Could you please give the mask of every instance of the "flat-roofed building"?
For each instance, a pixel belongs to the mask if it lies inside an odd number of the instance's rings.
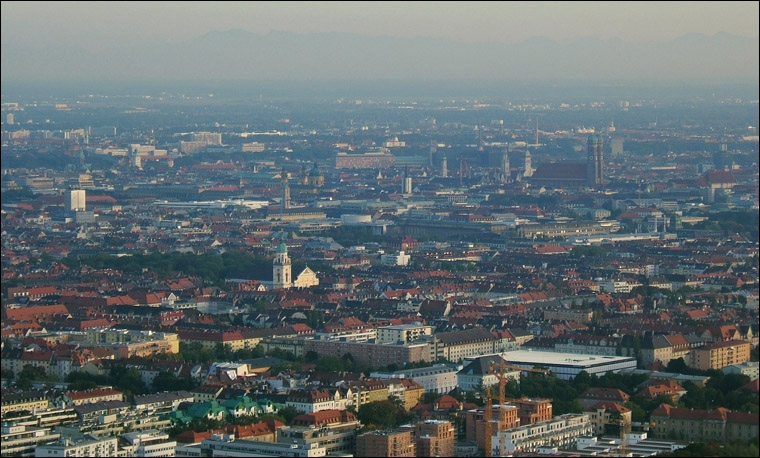
[[[356,154],[338,153],[335,158],[335,169],[383,169],[391,167],[394,163],[395,157],[391,154],[383,152],[370,152],[372,153]]]
[[[465,432],[467,440],[476,442],[479,450],[484,450],[486,433],[485,408],[469,410],[465,414]],[[492,434],[520,426],[520,422],[518,414],[518,408],[514,405],[509,404],[499,405],[497,404],[492,406]]]
[[[529,453],[535,453],[540,448],[571,448],[580,437],[592,435],[593,426],[589,420],[589,416],[585,414],[566,414],[547,421],[496,432],[491,442],[492,448],[492,456],[501,456],[518,452]]]
[[[392,372],[372,372],[370,376],[384,379],[397,378],[403,378],[410,379],[422,386],[426,392],[432,392],[444,394],[449,392],[458,386],[457,374],[462,367],[461,365],[443,364],[438,364],[430,367],[413,369],[408,369]]]
[[[325,448],[327,456],[345,456],[354,454],[356,439],[356,431],[361,428],[361,424],[356,418],[354,414],[347,411],[329,410],[299,416],[294,418],[292,427],[282,427],[277,430],[277,442],[299,444],[314,444],[319,448]]]
[[[735,364],[727,366],[722,369],[724,373],[729,374],[739,374],[748,376],[752,380],[757,380],[760,376],[760,364],[757,362],[753,362],[747,361],[740,364]]]
[[[635,369],[637,365],[636,357],[603,356],[583,354],[573,354],[543,351],[517,350],[500,354],[509,365],[527,368],[541,368],[546,369],[557,375],[557,377],[569,381],[583,371],[601,376],[610,371],[615,372],[630,368]]]
[[[415,424],[415,439],[417,456],[424,457],[449,457],[454,456],[456,435],[455,429],[451,422],[438,420],[429,420]]]
[[[523,398],[511,401],[518,409],[518,415],[522,426],[551,420],[553,417],[552,413],[553,407],[550,399],[526,398]]]
[[[420,324],[403,324],[401,325],[395,325],[379,327],[377,330],[378,335],[377,340],[378,343],[404,343],[416,341],[422,336],[430,336],[433,332],[434,327]]]
[[[76,438],[61,438],[58,442],[51,444],[37,446],[34,451],[34,456],[41,457],[84,457],[89,456],[94,457],[119,456],[118,449],[118,438],[114,437],[105,437],[101,438],[90,435]]]
[[[2,431],[0,445],[0,453],[4,456],[45,456],[35,453],[35,448],[40,445],[53,442],[60,438],[60,434],[52,431],[48,428],[20,425],[13,421],[2,423]]]
[[[196,456],[213,457],[232,457],[257,456],[313,458],[326,457],[326,449],[313,443],[307,444],[273,442],[242,440],[228,438],[215,438],[205,439],[200,443],[200,454]],[[184,447],[189,450],[192,447]]]
[[[384,431],[374,431],[362,434],[357,437],[357,443],[356,456],[371,457],[415,457],[415,443],[412,437],[412,431],[405,431],[388,430]]]

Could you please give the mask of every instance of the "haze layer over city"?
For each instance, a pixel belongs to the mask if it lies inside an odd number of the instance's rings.
[[[758,2],[213,2],[2,2],[1,110],[2,332],[2,456],[545,456],[758,456],[758,181]]]

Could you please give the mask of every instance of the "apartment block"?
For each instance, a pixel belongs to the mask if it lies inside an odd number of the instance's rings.
[[[730,340],[723,342],[718,342],[699,348],[692,350],[689,360],[690,367],[702,370],[715,369],[719,370],[727,366],[739,364],[750,360],[750,343],[745,341],[735,340]]]

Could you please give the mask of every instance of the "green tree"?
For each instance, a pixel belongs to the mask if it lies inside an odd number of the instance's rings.
[[[137,369],[133,367],[131,368],[121,365],[117,365],[112,367],[109,373],[109,381],[115,388],[123,392],[126,398],[130,398],[135,395],[145,394],[147,390],[143,382]]]
[[[633,401],[629,400],[629,401],[625,402],[624,406],[631,410],[631,420],[634,422],[645,422],[647,418],[647,412],[639,405]]]
[[[403,409],[390,400],[370,402],[359,407],[357,417],[364,426],[368,428],[378,428],[383,429],[398,426],[400,420],[404,418],[406,414]]]
[[[294,418],[300,414],[294,407],[290,406],[285,406],[280,408],[277,414],[282,417],[283,417],[284,421],[287,425],[290,425]]]
[[[183,377],[178,377],[167,371],[162,371],[157,374],[152,383],[152,391],[155,392],[174,391],[183,390],[193,390],[194,384],[190,379]]]

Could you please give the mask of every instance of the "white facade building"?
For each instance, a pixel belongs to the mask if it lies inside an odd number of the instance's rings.
[[[381,263],[384,265],[394,266],[392,265],[404,266],[408,265],[411,257],[403,252],[405,251],[401,251],[397,254],[385,254],[381,255]]]
[[[503,456],[517,452],[528,453],[535,453],[540,448],[560,448],[564,449],[572,447],[580,437],[592,435],[593,427],[587,414],[568,414],[556,417],[549,421],[526,425],[504,431],[497,431],[494,435],[492,441],[492,456]]]
[[[88,435],[78,440],[66,438],[64,438],[55,443],[46,445],[37,446],[34,451],[34,456],[41,457],[108,457],[119,456],[118,451],[118,439],[114,437],[108,438],[98,438]]]
[[[419,324],[405,324],[403,325],[394,325],[381,327],[377,329],[377,342],[380,343],[412,342],[417,340],[424,335],[430,336],[433,332],[433,327]]]

